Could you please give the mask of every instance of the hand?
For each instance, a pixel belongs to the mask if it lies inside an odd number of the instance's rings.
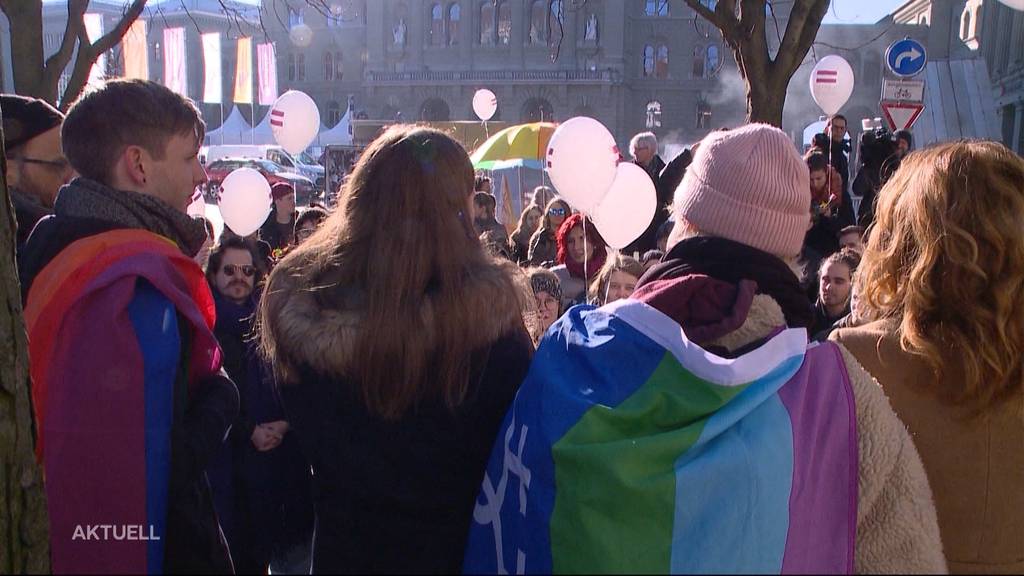
[[[275,448],[280,444],[282,437],[276,434],[264,425],[256,426],[251,437],[251,441],[256,449],[261,452],[269,451]]]

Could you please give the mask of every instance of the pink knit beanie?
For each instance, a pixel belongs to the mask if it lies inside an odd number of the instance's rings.
[[[800,252],[809,222],[811,201],[808,168],[787,135],[777,128],[766,124],[751,124],[732,130],[712,133],[702,141],[681,184],[675,193],[674,208],[676,217],[687,220],[701,233],[733,240],[783,258],[796,257]]]

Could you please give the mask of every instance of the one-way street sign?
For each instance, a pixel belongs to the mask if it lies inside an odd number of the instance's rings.
[[[920,42],[909,38],[894,42],[886,51],[886,61],[889,68],[894,74],[903,77],[909,77],[914,76],[921,72],[925,67],[927,60],[926,50]]]

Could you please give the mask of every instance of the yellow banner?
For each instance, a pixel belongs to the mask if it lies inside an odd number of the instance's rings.
[[[149,79],[146,21],[138,18],[131,26],[122,40],[123,51],[125,66],[125,78],[145,80]]]
[[[251,38],[245,37],[237,40],[237,55],[236,72],[233,102],[238,103],[253,104],[253,64],[252,43]]]

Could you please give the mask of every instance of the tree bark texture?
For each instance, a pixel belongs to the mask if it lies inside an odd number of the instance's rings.
[[[725,41],[731,49],[746,87],[747,105],[747,121],[762,122],[781,127],[786,94],[790,80],[806,56],[814,40],[830,4],[830,0],[795,0],[777,53],[774,58],[770,55],[767,34],[768,30],[765,0],[719,0],[713,12],[698,0],[685,0],[686,4],[720,30]]]
[[[6,179],[7,168],[3,146],[2,127],[0,127],[0,299],[4,303],[0,308],[0,573],[50,573],[48,519],[42,473],[34,454],[33,418],[29,396],[28,355],[27,336],[22,312],[21,293],[15,260],[16,222]]]

